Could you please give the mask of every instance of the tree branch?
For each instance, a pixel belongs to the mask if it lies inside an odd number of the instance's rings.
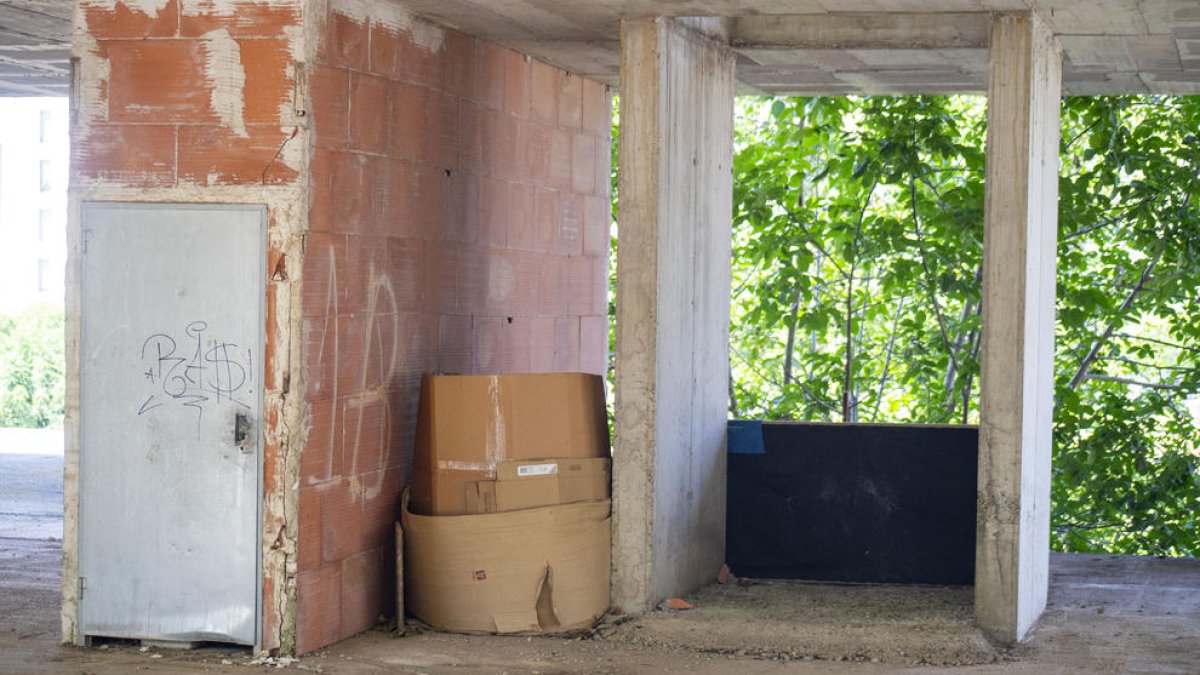
[[[908,299],[908,296],[903,296],[898,304],[893,320],[888,342],[883,369],[877,392],[875,409],[873,417],[873,421],[878,421],[884,389],[889,376],[890,363],[892,359],[897,332],[898,323],[903,309]]]
[[[922,267],[924,272],[927,290],[934,310],[943,344],[950,359],[952,371],[958,371],[957,357],[949,339],[946,324],[933,282],[931,270],[929,265],[919,218],[916,183],[915,177],[910,177],[910,204]]]
[[[853,256],[848,276],[845,299],[846,320],[845,325],[845,356],[843,402],[842,400],[843,422],[852,422],[856,420],[857,415],[853,392],[853,284],[859,260],[858,250],[862,235],[862,230],[865,220],[865,215],[878,184],[877,178],[872,184],[865,198],[857,220],[855,235],[852,246]]]
[[[1158,390],[1176,390],[1181,388],[1180,385],[1159,383],[1152,383],[1126,378],[1088,372],[1085,377],[1088,379],[1107,381]]]
[[[1200,353],[1200,348],[1193,347],[1169,341],[1142,336],[1133,335],[1118,331],[1112,335],[1126,339],[1149,342],[1194,353]]]
[[[1113,224],[1122,222],[1130,212],[1148,203],[1159,200],[1167,196],[1169,194],[1164,192],[1159,192],[1158,194],[1144,198],[1128,206],[1117,215],[1105,218],[1090,225],[1063,236],[1058,244],[1060,245],[1074,238],[1085,235]]]
[[[1097,126],[1102,120],[1098,119],[1089,125],[1069,140],[1063,149],[1062,154],[1064,154],[1068,150],[1081,138]]]
[[[955,395],[955,385],[958,373],[956,358],[961,353],[967,333],[959,331],[950,350],[952,357],[947,367],[943,385],[948,398],[952,400]],[[974,304],[973,300],[966,300],[960,318],[960,326],[974,312]],[[954,403],[948,402],[946,408],[952,411]]]
[[[1127,357],[1118,356],[1114,357],[1097,358],[1098,361],[1123,363],[1141,368],[1170,371],[1183,372],[1192,372],[1196,371],[1196,367],[1186,366],[1182,366],[1162,365],[1138,361]]]
[[[970,396],[973,384],[973,376],[967,376],[961,390],[962,409],[961,424],[967,424],[969,419],[970,401]],[[967,340],[967,344],[971,345],[971,360],[977,360],[981,344],[980,335],[980,331],[977,329],[970,331]],[[982,298],[981,301],[975,308],[975,313],[977,316],[981,314],[982,304]],[[977,280],[981,280],[982,276],[982,268],[977,270],[976,276]],[[957,384],[958,376],[956,376],[956,388]]]
[[[798,214],[790,209],[784,207],[790,219],[803,233],[807,237],[803,240],[814,247],[826,258],[830,261],[840,274],[846,275],[846,270],[839,265],[835,257],[826,249],[821,245],[817,239],[806,226]]]
[[[740,417],[736,392],[732,369],[732,365],[730,365],[728,379],[728,385],[729,411],[732,419],[736,419]]]
[[[1094,340],[1090,348],[1067,386],[1073,390],[1077,388],[1087,375],[1091,365],[1099,355],[1102,348],[1112,336],[1124,314],[1129,310],[1137,296],[1141,293],[1151,278],[1151,274],[1164,253],[1161,248],[1145,267],[1138,281],[1118,310],[1117,315],[1109,324],[1100,337]]]
[[[801,296],[801,286],[797,284],[793,298],[789,317],[785,350],[783,372],[783,380],[785,387],[793,381],[793,366],[796,335]]]

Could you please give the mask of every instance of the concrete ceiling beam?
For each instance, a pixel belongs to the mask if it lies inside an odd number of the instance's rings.
[[[732,46],[739,49],[820,49],[851,50],[855,49],[892,50],[975,48],[986,48],[990,41],[991,14],[984,12],[967,13],[912,13],[896,14],[890,13],[771,16],[738,17],[733,20]]]

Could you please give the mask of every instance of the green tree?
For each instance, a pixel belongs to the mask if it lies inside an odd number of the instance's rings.
[[[948,422],[970,420],[977,359],[982,224],[982,108],[972,99],[929,98],[743,100],[735,161],[733,374],[734,414],[811,420]]]
[[[1066,550],[1192,555],[1200,554],[1200,538],[1194,514],[1200,504],[1200,460],[1197,455],[1196,426],[1186,402],[1200,389],[1200,319],[1194,314],[1200,278],[1200,201],[1197,197],[1200,150],[1195,133],[1200,129],[1200,100],[1195,97],[1069,98],[1064,110],[1060,225],[1053,517],[1055,545]]]
[[[14,316],[0,316],[0,426],[38,428],[61,425],[63,416],[64,392],[64,314],[62,308],[49,305],[35,305]]]

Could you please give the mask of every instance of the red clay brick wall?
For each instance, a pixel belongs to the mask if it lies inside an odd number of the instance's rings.
[[[276,304],[289,284],[283,249],[297,227],[295,210],[285,206],[308,187],[300,182],[303,158],[294,148],[298,134],[293,107],[295,41],[301,33],[303,0],[213,2],[80,0],[74,50],[79,59],[79,89],[73,93],[76,114],[72,131],[72,193],[82,199],[113,199],[129,201],[223,201],[269,204],[269,238],[267,296],[264,479],[264,531],[270,543],[284,528],[283,500],[286,429],[281,423],[287,378],[287,308]],[[280,646],[284,639],[278,594],[283,575],[264,575],[263,646],[269,650]]]
[[[276,154],[292,132],[281,115],[291,104],[292,86],[290,42],[284,32],[300,24],[300,0],[275,0],[268,6],[248,0],[221,11],[200,3],[188,3],[181,13],[179,0],[167,0],[160,10],[144,12],[114,0],[83,0],[81,10],[85,30],[96,45],[90,56],[107,64],[108,76],[94,84],[99,98],[86,102],[85,119],[73,140],[73,179],[86,183],[141,187],[173,187],[193,185],[279,185],[297,182],[300,168],[278,160]],[[99,73],[84,71],[83,78],[100,77]]]
[[[297,593],[297,650],[305,653],[370,627],[378,615],[394,612],[394,524],[411,457],[419,381],[422,372],[494,373],[569,370],[603,372],[607,349],[606,290],[609,211],[610,97],[605,87],[463,34],[334,13],[326,18],[309,81],[315,145],[312,163],[312,195],[303,276],[305,392],[311,414],[308,443],[301,458]]]

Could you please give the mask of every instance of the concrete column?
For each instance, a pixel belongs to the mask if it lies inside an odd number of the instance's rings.
[[[1054,372],[1055,284],[1061,78],[1061,53],[1053,34],[1035,14],[998,14],[993,25],[990,66],[984,247],[978,512],[975,603],[978,623],[995,640],[1012,643],[1024,639],[1046,606],[1048,584],[1050,483]]]
[[[628,612],[644,611],[663,598],[689,592],[713,577],[723,560],[725,537],[725,461],[731,249],[733,54],[724,43],[697,30],[705,28],[661,17],[623,21],[621,33],[620,233],[617,280],[616,395],[614,479],[613,603]]]

